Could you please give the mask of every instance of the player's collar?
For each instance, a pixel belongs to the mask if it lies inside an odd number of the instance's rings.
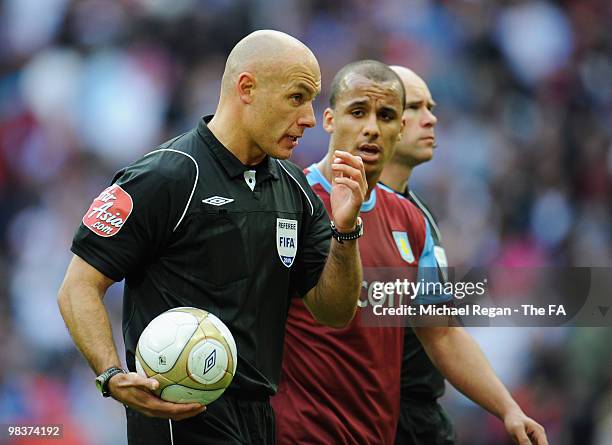
[[[307,178],[310,185],[312,186],[318,183],[326,190],[326,192],[331,194],[331,185],[329,181],[325,177],[318,168],[316,164],[312,164],[308,169],[309,173]],[[371,192],[368,200],[362,203],[360,212],[368,212],[375,208],[376,200],[376,194],[378,186],[377,184]]]

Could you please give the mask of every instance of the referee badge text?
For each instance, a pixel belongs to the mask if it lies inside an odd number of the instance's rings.
[[[82,219],[83,224],[96,234],[103,237],[110,237],[119,232],[130,215],[133,208],[133,202],[131,197],[120,185],[114,184],[107,188],[95,199]]]
[[[297,220],[277,218],[276,237],[277,250],[282,263],[287,267],[291,267],[294,261],[296,255],[298,238],[297,235]]]

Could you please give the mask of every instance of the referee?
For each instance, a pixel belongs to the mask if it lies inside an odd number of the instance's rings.
[[[104,397],[111,396],[127,407],[127,432],[129,444],[274,444],[275,424],[268,398],[277,391],[287,311],[292,297],[300,297],[319,323],[334,327],[346,326],[354,314],[361,283],[361,268],[355,239],[363,232],[357,216],[367,189],[362,160],[345,152],[335,152],[332,217],[335,224],[332,228],[323,204],[311,190],[300,168],[287,161],[305,129],[315,125],[312,101],[320,90],[320,69],[312,52],[297,39],[276,31],[255,31],[237,44],[228,57],[223,76],[219,104],[214,116],[203,118],[193,130],[168,141],[118,173],[110,185],[92,202],[75,234],[71,250],[74,254],[58,296],[60,310],[74,341],[98,377],[95,382]],[[236,340],[239,357],[236,376],[225,394],[207,408],[198,404],[177,404],[164,401],[152,394],[158,382],[135,374],[134,353],[139,336],[150,321],[165,310],[180,306],[194,306],[212,312],[225,322]],[[122,370],[102,298],[110,285],[125,278],[123,330],[129,372]]]
[[[481,406],[501,419],[510,437],[520,445],[547,445],[546,435],[543,427],[525,415],[493,372],[474,340],[460,328],[434,328],[426,331],[421,330],[420,335],[427,333],[447,336],[441,342],[449,344],[446,354],[435,354],[436,364],[449,378],[457,388]],[[445,387],[444,378],[429,358],[413,329],[405,328],[404,349],[402,364],[400,413],[395,441],[396,445],[451,445],[456,443],[456,437],[452,423],[437,399],[443,395]],[[433,113],[434,103],[426,83],[412,71],[404,67],[392,66],[402,81],[406,92],[406,104],[404,114],[405,124],[401,141],[397,145],[396,152],[383,171],[380,181],[405,196],[419,208],[433,229],[432,234],[435,243],[434,252],[442,279],[446,279],[447,258],[441,243],[439,228],[431,212],[423,202],[407,185],[414,167],[432,159],[435,142],[434,128],[437,120]],[[456,357],[469,354],[472,359],[473,383],[457,377],[453,370],[456,365]],[[457,351],[456,345],[464,350]]]
[[[401,379],[401,408],[396,436],[396,445],[452,445],[456,443],[456,436],[452,422],[438,400],[445,392],[445,380],[428,356],[412,328],[406,327],[405,332]],[[407,95],[405,116],[406,123],[402,140],[398,143],[395,155],[386,166],[381,177],[381,182],[403,195],[419,208],[432,228],[432,237],[435,245],[434,250],[441,274],[445,272],[447,264],[445,251],[441,243],[440,231],[433,215],[422,199],[409,189],[408,182],[413,168],[432,159],[435,146],[434,130],[437,120],[433,113],[434,103],[425,83],[411,71],[401,67],[392,66],[404,83]]]

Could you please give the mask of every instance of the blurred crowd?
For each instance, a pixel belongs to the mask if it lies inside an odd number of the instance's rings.
[[[280,29],[302,39],[313,51],[321,64],[323,92],[314,105],[320,123],[334,72],[350,61],[371,58],[412,68],[428,82],[436,103],[438,147],[433,161],[417,169],[412,184],[438,216],[451,266],[612,266],[612,3],[607,0],[556,1],[486,0],[252,0],[6,0],[0,4],[0,352],[0,424],[22,421],[64,424],[64,444],[125,444],[123,407],[101,398],[94,388],[92,372],[72,344],[57,309],[56,295],[70,256],[71,235],[94,197],[107,185],[114,171],[154,148],[159,143],[194,126],[202,115],[214,112],[226,55],[237,41],[253,29]],[[609,345],[611,328],[471,328],[500,376],[530,416],[546,426],[551,444],[603,445],[612,443],[612,350]],[[461,445],[506,445],[502,424],[451,389],[443,401],[456,422]],[[320,126],[307,131],[292,160],[304,167],[320,159],[327,150],[327,136]],[[119,345],[121,341],[121,284],[117,284],[105,298]]]

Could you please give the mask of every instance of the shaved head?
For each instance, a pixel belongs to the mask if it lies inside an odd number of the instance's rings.
[[[413,71],[411,69],[401,66],[393,65],[389,67],[398,75],[407,90],[410,87],[427,88],[425,81]]]
[[[406,94],[406,100],[404,113],[405,125],[402,138],[397,146],[393,162],[412,168],[432,158],[435,145],[435,127],[438,120],[433,113],[436,104],[425,81],[411,69],[401,66],[390,66],[403,83]],[[386,181],[391,180],[387,176]]]
[[[397,85],[403,107],[405,99],[405,95],[403,83],[397,74],[393,71],[389,69],[390,67],[378,61],[372,60],[362,60],[350,63],[341,68],[335,76],[332,82],[330,97],[330,105],[332,109],[336,107],[336,102],[343,92],[345,92],[350,82],[355,76],[359,76],[377,83],[389,83]]]
[[[316,67],[316,71],[319,71],[318,63],[313,53],[307,46],[297,39],[285,33],[272,30],[258,30],[248,35],[238,42],[228,56],[222,80],[222,94],[231,94],[240,73],[247,72],[261,78],[277,72],[279,68],[292,63],[303,63],[312,67]]]
[[[271,30],[259,30],[248,35],[238,42],[228,56],[222,80],[220,99],[214,116],[208,125],[214,135],[246,165],[255,165],[267,156],[280,159],[289,158],[306,128],[313,128],[316,123],[312,102],[320,92],[321,76],[319,65],[312,51],[304,44],[288,34]]]

